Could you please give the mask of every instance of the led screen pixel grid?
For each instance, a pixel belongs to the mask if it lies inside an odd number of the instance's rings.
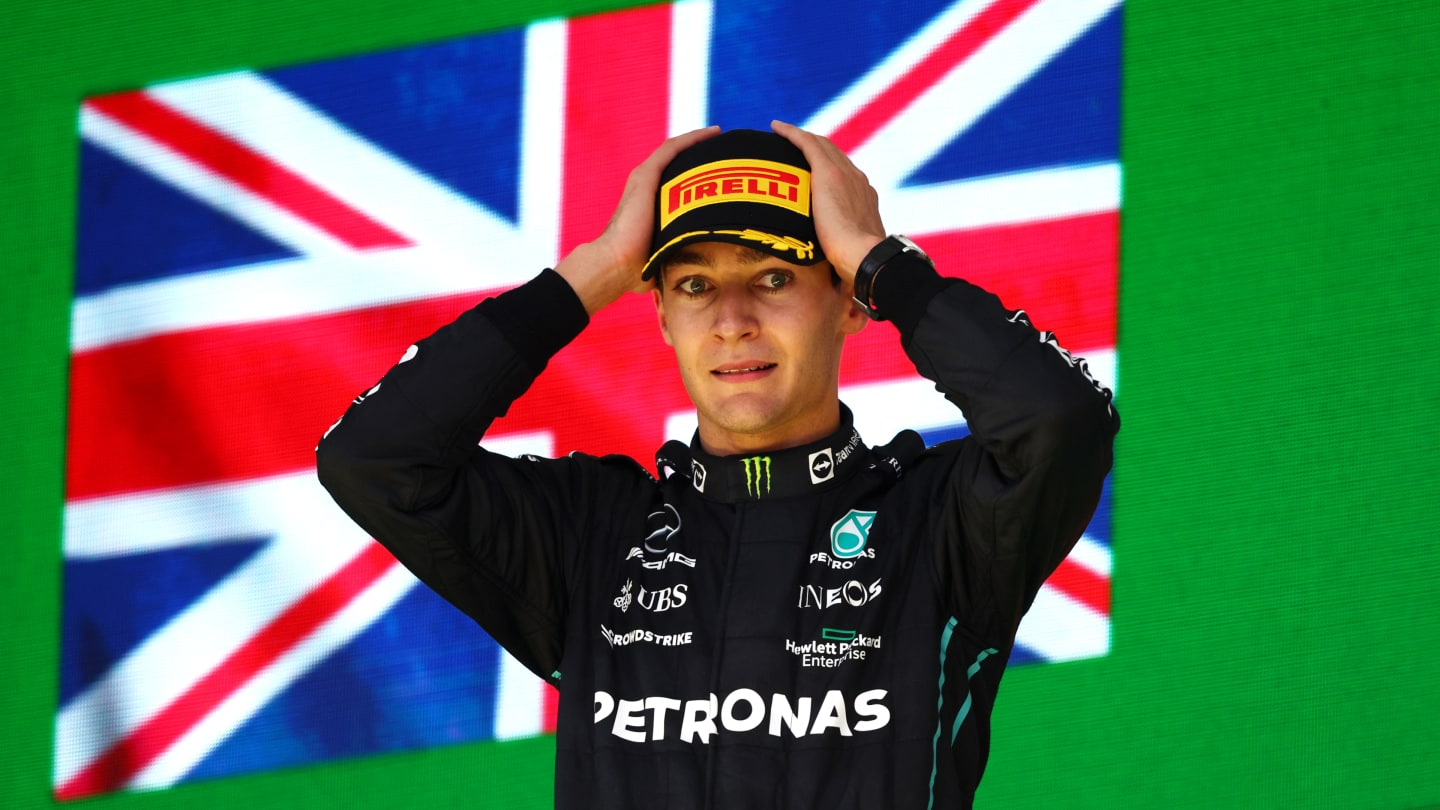
[[[1353,449],[1383,478],[1382,451],[1413,431],[1362,422],[1346,430],[1324,426],[1328,402],[1367,412],[1349,392],[1360,388],[1409,428],[1433,427],[1434,413],[1424,408],[1433,378],[1395,372],[1425,366],[1423,348],[1392,350],[1357,373],[1385,386],[1312,387],[1302,348],[1346,325],[1368,346],[1380,343],[1368,324],[1381,313],[1397,328],[1433,323],[1434,288],[1422,273],[1435,257],[1401,225],[1415,220],[1406,204],[1424,200],[1422,163],[1404,150],[1366,149],[1367,160],[1343,160],[1355,145],[1414,143],[1419,133],[1406,105],[1425,85],[1424,70],[1403,73],[1387,65],[1396,43],[1421,43],[1434,20],[1417,7],[1348,27],[1315,14],[1260,13],[1226,37],[1225,26],[1145,15],[1129,20],[1127,70],[1140,52],[1155,74],[1129,81],[1199,82],[1196,55],[1213,51],[1246,66],[1223,47],[1271,45],[1269,59],[1302,63],[1317,86],[1347,86],[1347,93],[1278,94],[1256,72],[1236,71],[1276,112],[1222,94],[1141,94],[1151,116],[1173,109],[1205,113],[1187,123],[1188,143],[1160,118],[1127,119],[1127,194],[1122,339],[1127,341],[1125,402],[1147,416],[1122,435],[1122,456],[1169,485],[1139,488],[1117,516],[1118,532],[1135,531],[1135,565],[1147,574],[1116,593],[1117,609],[1144,607],[1105,665],[1062,666],[1061,680],[1042,685],[1021,671],[1008,678],[1002,731],[983,797],[1029,790],[1032,803],[1047,789],[1073,791],[1096,806],[1115,806],[1123,783],[1171,806],[1196,793],[1207,769],[1240,776],[1218,789],[1270,806],[1332,802],[1334,806],[1412,806],[1425,803],[1434,774],[1420,750],[1433,709],[1433,664],[1391,652],[1385,639],[1426,640],[1425,581],[1434,559],[1423,554],[1421,505],[1436,466],[1423,452],[1405,468],[1405,491],[1381,490],[1307,447],[1321,440]],[[1245,391],[1254,416],[1219,407],[1203,392],[1162,385],[1175,313],[1194,314],[1212,300],[1217,327],[1187,355],[1206,366],[1215,382]],[[1340,240],[1326,229],[1346,222],[1332,208],[1297,192],[1286,215],[1234,194],[1197,220],[1224,228],[1225,241],[1195,231],[1197,202],[1219,198],[1217,188],[1283,189],[1288,179],[1346,193],[1346,206],[1372,226]],[[328,795],[325,787],[284,776],[121,800],[153,805],[207,796]],[[1226,462],[1293,473],[1261,491],[1232,484]],[[1125,712],[1079,700],[1102,682],[1128,695]],[[1383,256],[1404,281],[1370,273],[1362,292],[1352,280],[1354,266]],[[1291,336],[1296,352],[1246,352],[1257,339]],[[1353,56],[1344,71],[1301,51],[1304,44]],[[1037,752],[1068,756],[1066,767],[1018,770]],[[1265,648],[1272,666],[1236,667],[1240,648]],[[1210,438],[1225,427],[1254,439],[1242,453]],[[1365,537],[1368,556],[1357,560],[1350,545],[1305,540]],[[1213,531],[1223,517],[1244,528],[1247,542]],[[1255,119],[1278,125],[1273,144],[1257,140]],[[1234,166],[1190,150],[1200,136]],[[1133,759],[1167,774],[1161,785],[1121,759]],[[1364,667],[1345,667],[1350,650],[1372,649]],[[423,756],[395,761],[398,769],[449,759]],[[376,803],[403,799],[379,786],[366,794]],[[1367,180],[1384,179],[1384,193],[1359,187],[1360,164]],[[1097,733],[1111,745],[1065,745]],[[1335,123],[1326,107],[1352,122],[1364,112],[1368,125]],[[1321,580],[1344,587],[1344,610]],[[16,695],[45,693],[20,677]],[[1266,319],[1278,306],[1287,323],[1283,331]],[[1135,141],[1140,154],[1169,158],[1133,165]],[[1215,620],[1202,624],[1189,613],[1198,604]],[[21,802],[35,802],[38,767]],[[1218,558],[1240,571],[1206,573]],[[1232,291],[1242,279],[1252,298],[1236,301]],[[1167,44],[1168,55],[1146,53],[1149,41]],[[1171,457],[1208,461],[1185,471]],[[1278,31],[1288,31],[1296,45],[1276,47]],[[1300,402],[1297,390],[1330,392]],[[383,761],[350,773],[380,773]],[[1387,757],[1369,755],[1382,738]],[[1299,179],[1321,166],[1324,178]],[[1129,739],[1153,742],[1141,753]],[[502,759],[513,747],[486,750]]]

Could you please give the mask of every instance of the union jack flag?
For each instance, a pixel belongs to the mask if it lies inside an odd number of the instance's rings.
[[[946,271],[978,282],[1052,332],[1114,388],[1118,205],[1120,0],[918,0],[896,5],[853,0],[681,0],[675,2],[288,69],[228,73],[87,99],[79,111],[81,176],[65,509],[63,638],[53,785],[61,799],[400,749],[540,734],[553,729],[556,696],[463,617],[423,587],[339,512],[314,479],[312,447],[353,396],[372,384],[409,344],[482,298],[524,281],[603,228],[628,171],[667,135],[704,125],[765,128],[775,116],[830,136],[872,178],[887,225],[914,237]],[[491,433],[488,445],[508,453],[622,452],[645,461],[666,438],[688,438],[695,420],[646,300],[634,296],[600,314]],[[1109,646],[1109,490],[1088,533],[1041,593],[1021,629],[1015,663],[1104,656]],[[904,359],[893,329],[875,324],[850,341],[841,389],[871,443],[916,426],[933,442],[964,434],[962,419]]]

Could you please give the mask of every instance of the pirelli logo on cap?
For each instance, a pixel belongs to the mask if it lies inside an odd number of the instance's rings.
[[[754,159],[727,159],[704,164],[683,173],[661,186],[660,228],[665,228],[676,218],[692,210],[716,203],[751,202],[775,205],[806,216],[810,215],[810,174],[807,170],[781,163]]]

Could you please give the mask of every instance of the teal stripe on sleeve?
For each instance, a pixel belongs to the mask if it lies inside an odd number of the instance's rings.
[[[938,770],[938,760],[939,754],[938,745],[942,728],[941,721],[944,700],[945,666],[948,647],[958,620],[954,617],[950,617],[942,633],[940,641],[940,653],[939,696],[937,703],[937,726],[932,745],[932,770],[929,787],[929,800],[927,806],[927,810],[933,810],[934,804],[934,784]]]
[[[979,653],[974,663],[967,669],[967,693],[961,708],[957,715],[952,727],[951,745],[953,745],[963,722],[968,715],[972,701],[972,697],[968,687],[968,683],[978,672],[983,661],[988,657],[998,651],[993,648],[987,648]]]

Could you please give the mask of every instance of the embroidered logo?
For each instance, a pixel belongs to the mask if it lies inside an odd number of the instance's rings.
[[[828,447],[809,455],[809,467],[812,484],[818,484],[833,478],[835,467],[832,450]]]
[[[875,511],[851,510],[832,525],[830,536],[833,556],[840,559],[850,559],[860,556],[868,543],[868,535],[876,515]]]
[[[620,596],[613,600],[613,604],[623,612],[627,612],[632,602],[632,597],[631,593],[633,586],[633,581],[627,579],[626,583],[622,587]]]
[[[771,489],[771,458],[767,456],[753,456],[742,459],[746,480],[747,493],[757,498],[769,493]]]

